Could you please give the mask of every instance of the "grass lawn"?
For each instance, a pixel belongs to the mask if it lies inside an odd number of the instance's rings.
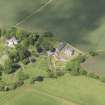
[[[67,75],[61,77],[57,79],[46,79],[44,82],[35,84],[34,86],[28,85],[22,87],[15,90],[16,91],[4,92],[0,92],[0,105],[29,105],[29,104],[33,105],[37,104],[38,105],[105,105],[105,84],[100,82],[97,80],[82,76],[75,77],[68,74],[65,74]]]

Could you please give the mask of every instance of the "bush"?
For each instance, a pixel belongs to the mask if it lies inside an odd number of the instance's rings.
[[[99,76],[94,73],[88,73],[88,76],[95,79],[99,79]]]
[[[105,76],[101,76],[103,77],[100,77],[100,81],[105,83]]]
[[[75,60],[69,61],[66,66],[66,70],[70,72],[71,75],[76,75],[74,76],[79,75],[80,75],[80,71],[81,67],[80,66],[80,61],[79,63],[77,59]]]
[[[32,78],[30,81],[31,84],[34,84],[35,82],[35,78]]]
[[[38,47],[37,50],[38,53],[42,53],[43,52],[43,48],[42,47]]]
[[[13,63],[15,64],[12,64],[12,68],[15,70],[19,69],[20,67],[21,69],[21,65],[17,63]]]
[[[30,62],[29,58],[27,58],[22,61],[24,65],[26,65],[30,63]]]
[[[81,68],[80,73],[82,75],[87,75],[87,71],[86,70],[82,70]]]
[[[53,37],[54,36],[53,33],[49,32],[45,32],[43,36],[44,37]]]
[[[36,78],[35,76],[35,81],[37,81],[41,82],[45,79],[44,78],[43,76],[37,76]]]
[[[91,56],[95,56],[99,54],[98,53],[94,51],[90,51],[89,53]]]
[[[35,58],[31,58],[31,62],[34,63],[36,62],[36,59]]]
[[[77,58],[78,62],[83,63],[86,61],[86,57],[81,55],[80,54]]]
[[[19,87],[23,85],[24,83],[24,81],[20,80],[15,83],[16,87]]]
[[[0,85],[0,91],[4,91],[4,87],[6,86]]]
[[[39,76],[32,78],[30,82],[32,84],[34,84],[36,81],[41,82],[45,79],[44,78],[43,76]]]

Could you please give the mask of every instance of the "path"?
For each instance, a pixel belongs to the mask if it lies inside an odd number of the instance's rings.
[[[49,1],[36,10],[31,13],[31,14],[27,16],[15,25],[16,26],[17,26],[23,23],[29,19],[34,15],[35,15],[43,10],[46,6],[50,4],[53,0],[49,0]]]

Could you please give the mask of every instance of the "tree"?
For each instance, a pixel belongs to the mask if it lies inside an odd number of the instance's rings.
[[[97,56],[99,54],[97,52],[93,51],[89,51],[89,54],[92,56]]]
[[[49,32],[45,32],[43,36],[46,37],[53,37],[54,36],[53,33]]]
[[[81,70],[80,65],[80,63],[76,60],[71,60],[73,61],[69,61],[66,66],[66,70],[67,70],[73,75],[79,75],[80,73],[80,68]]]
[[[19,56],[17,50],[12,50],[8,52],[8,55],[10,59],[13,63],[15,63],[19,62]]]
[[[10,59],[7,59],[4,64],[4,72],[8,74],[13,72],[12,67],[12,61],[11,63]]]
[[[13,73],[22,66],[18,65],[20,64],[14,63],[9,59],[7,59],[4,64],[4,70],[3,68],[4,73],[8,74]]]
[[[4,69],[2,65],[0,63],[0,76],[2,76],[2,73]]]

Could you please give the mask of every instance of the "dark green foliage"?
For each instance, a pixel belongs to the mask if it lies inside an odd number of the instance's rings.
[[[45,37],[53,37],[54,36],[53,33],[49,32],[46,32],[42,35]]]
[[[31,60],[32,63],[35,63],[36,61],[36,59],[32,57]]]
[[[41,47],[43,49],[47,50],[51,50],[54,46],[53,47],[54,42],[53,44],[54,40],[53,37],[46,37],[43,35],[44,36],[40,36],[40,37],[37,43],[36,42],[36,47],[37,49]]]
[[[2,73],[4,69],[2,65],[0,63],[0,76],[2,76]]]
[[[99,79],[99,76],[94,73],[88,73],[88,76],[95,79]]]
[[[25,59],[26,58],[31,56],[31,52],[26,48],[20,44],[16,46],[16,48],[18,52],[19,57],[21,61]]]
[[[44,78],[43,76],[36,76],[38,77],[33,77],[30,82],[32,84],[34,84],[37,80],[37,82],[41,82],[45,79]]]
[[[39,53],[41,53],[45,50],[41,47],[37,47],[37,52]]]
[[[80,64],[77,60],[73,60],[73,61],[68,62],[66,66],[66,70],[68,71],[73,75],[79,75],[80,73],[80,68],[81,70],[80,65]]]
[[[44,78],[43,76],[38,76],[37,77],[36,76],[34,80],[40,82],[41,82],[45,79]]]
[[[101,76],[100,79],[100,81],[105,83],[105,76]]]
[[[29,40],[30,39],[26,38],[24,40],[23,39],[21,43],[23,47],[24,46],[26,48],[28,48],[30,44]]]
[[[92,56],[97,56],[98,54],[98,53],[94,51],[90,51],[89,54]]]
[[[76,60],[80,63],[84,63],[86,60],[86,56],[80,55],[74,60]]]
[[[26,65],[30,63],[30,62],[29,58],[27,58],[22,61],[24,65]]]
[[[82,75],[87,75],[87,71],[86,70],[82,70],[81,68],[80,73]]]
[[[0,29],[0,38],[2,35],[2,29]]]
[[[0,91],[4,91],[4,90],[6,83],[2,81],[0,81]]]
[[[16,87],[19,87],[23,85],[24,83],[24,81],[20,80],[15,83]]]
[[[7,74],[14,72],[12,68],[12,62],[10,60],[6,60],[4,66],[4,72]]]
[[[13,63],[12,65],[12,69],[16,70],[22,67],[21,66],[21,65],[17,63]]]
[[[8,54],[9,57],[12,62],[15,63],[19,62],[20,58],[19,60],[19,55],[17,51],[9,51]]]
[[[22,66],[19,65],[19,64],[11,62],[11,60],[9,58],[7,61],[6,59],[4,66],[4,70],[3,68],[4,73],[8,74],[13,73]]]

